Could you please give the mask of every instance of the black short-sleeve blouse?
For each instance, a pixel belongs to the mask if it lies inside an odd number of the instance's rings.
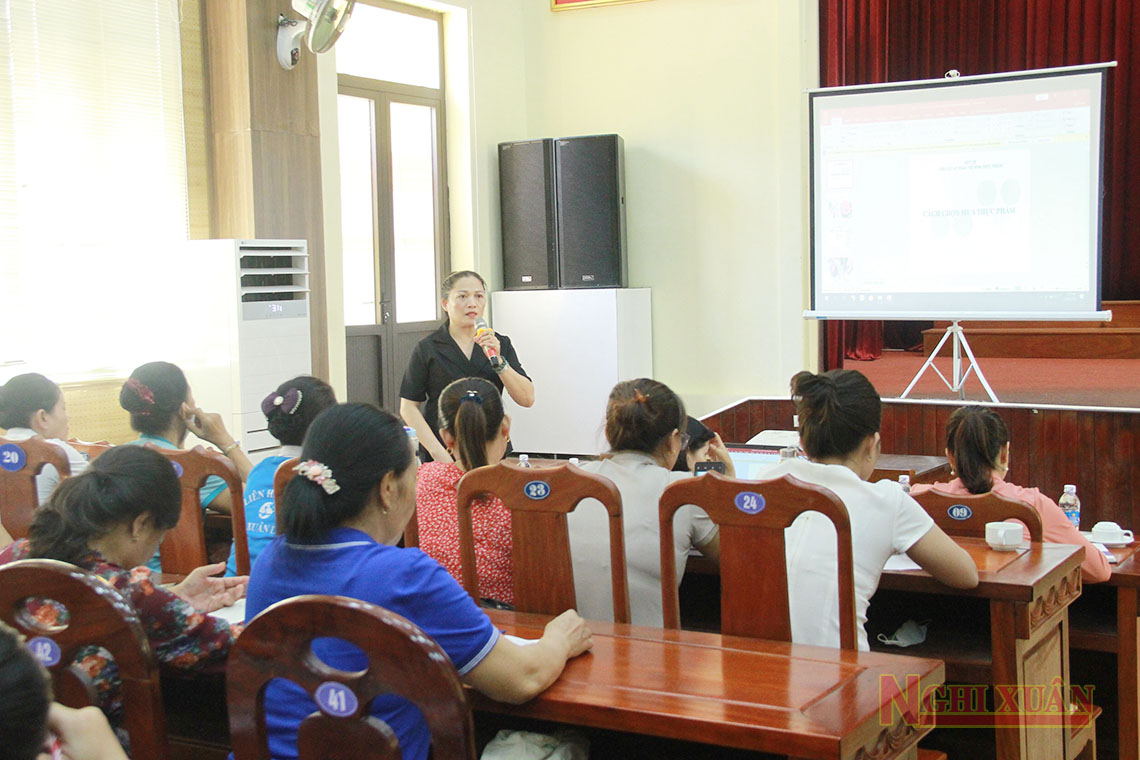
[[[502,394],[503,386],[501,378],[492,368],[489,361],[478,344],[474,346],[470,360],[465,356],[449,333],[449,324],[446,320],[435,332],[424,338],[416,345],[400,386],[400,396],[411,401],[421,402],[427,400],[422,414],[438,439],[438,399],[444,389],[453,381],[468,377],[477,377],[490,381]],[[496,336],[500,342],[500,354],[518,374],[530,379],[521,364],[509,337],[496,332]]]

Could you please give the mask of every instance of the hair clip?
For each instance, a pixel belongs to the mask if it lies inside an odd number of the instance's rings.
[[[282,395],[275,392],[270,394],[261,402],[261,410],[267,418],[275,410],[279,410],[288,415],[294,414],[299,408],[302,402],[303,395],[301,391],[295,388],[289,388]]]
[[[130,388],[147,404],[155,404],[155,398],[152,390],[147,385],[135,378],[131,378],[126,381],[126,385]]]
[[[483,403],[483,396],[476,391],[472,390],[467,390],[460,399],[460,403],[468,401],[472,401],[481,406]]]
[[[332,478],[332,472],[330,468],[311,458],[300,463],[293,468],[298,474],[321,486],[326,493],[332,495],[341,489],[334,478]]]
[[[639,389],[634,388],[634,400],[638,403],[645,404],[649,401],[649,397]]]

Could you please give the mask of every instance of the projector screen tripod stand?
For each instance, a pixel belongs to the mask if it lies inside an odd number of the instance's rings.
[[[965,399],[965,382],[971,372],[975,373],[992,402],[998,403],[998,399],[981,370],[967,340],[963,329],[956,319],[947,328],[939,342],[899,398],[906,398],[923,374],[929,369],[935,372],[951,392],[956,392],[961,400]],[[935,365],[934,361],[947,341],[952,338],[952,381],[947,379]],[[963,373],[962,353],[964,350],[969,365]]]

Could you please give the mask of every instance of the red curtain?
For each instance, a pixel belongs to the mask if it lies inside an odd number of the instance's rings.
[[[832,86],[941,77],[949,68],[971,75],[1117,60],[1119,66],[1109,71],[1106,90],[1101,290],[1105,300],[1140,300],[1140,195],[1134,178],[1140,177],[1140,150],[1127,150],[1140,136],[1140,4],[1132,0],[820,0],[821,86]],[[881,349],[881,323],[858,322],[854,328],[824,322],[824,368],[840,367],[843,358],[869,358],[877,341]]]

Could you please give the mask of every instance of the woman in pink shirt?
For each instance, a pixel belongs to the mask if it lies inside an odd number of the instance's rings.
[[[1083,581],[1088,582],[1106,581],[1112,571],[1106,557],[1079,532],[1056,503],[1036,488],[1024,488],[1002,480],[1009,469],[1010,451],[1010,437],[1008,428],[1003,420],[993,409],[980,406],[964,406],[952,413],[947,424],[946,453],[956,477],[952,482],[913,486],[912,495],[933,488],[941,492],[960,495],[992,492],[1027,503],[1037,510],[1042,520],[1044,541],[1081,546],[1085,549],[1085,558],[1081,566]],[[1025,539],[1029,538],[1028,529],[1025,529]]]

